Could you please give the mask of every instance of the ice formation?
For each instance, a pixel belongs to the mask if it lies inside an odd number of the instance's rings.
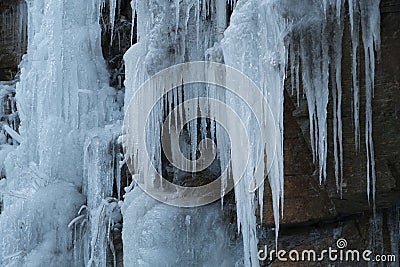
[[[120,193],[122,156],[117,145],[121,116],[116,99],[116,91],[108,86],[108,74],[101,54],[99,17],[105,2],[101,0],[78,1],[74,0],[28,0],[28,51],[21,64],[21,77],[16,89],[16,98],[21,126],[17,129],[12,112],[8,112],[0,137],[1,177],[8,176],[0,182],[3,207],[0,217],[0,233],[0,265],[8,266],[79,265],[106,266],[109,248],[115,262],[113,243],[109,236],[110,230],[120,219],[119,209],[121,197],[111,198],[115,180]],[[372,137],[372,117],[371,100],[373,95],[375,55],[379,50],[379,0],[348,0],[348,11],[343,0],[312,0],[299,2],[275,0],[217,0],[145,1],[133,0],[131,4],[136,18],[137,41],[125,55],[126,73],[125,108],[138,87],[153,74],[175,64],[189,61],[206,60],[228,64],[242,71],[254,81],[268,100],[275,118],[276,158],[268,174],[274,212],[276,239],[278,235],[280,214],[283,210],[283,106],[286,75],[290,73],[291,85],[299,100],[302,94],[307,97],[310,125],[310,139],[321,182],[326,179],[327,135],[327,111],[329,94],[332,94],[335,173],[337,188],[341,193],[343,173],[341,103],[343,89],[341,83],[341,47],[345,12],[349,12],[352,47],[352,77],[355,147],[360,148],[359,106],[360,98],[358,46],[364,47],[366,121],[365,128],[365,143],[367,154],[367,193],[375,199],[375,167]],[[243,258],[239,259],[237,240],[230,241],[220,206],[215,204],[191,210],[171,207],[149,198],[138,188],[128,189],[122,209],[124,218],[123,237],[125,266],[158,264],[168,259],[171,266],[178,262],[230,266],[234,265],[257,266],[256,209],[263,204],[263,185],[257,193],[248,191],[254,174],[248,171],[235,188],[237,224],[242,236]],[[151,117],[150,154],[159,172],[164,168],[161,153],[159,124],[167,113],[185,100],[207,95],[240,108],[233,96],[220,92],[211,86],[191,85],[176,90],[155,106]],[[222,147],[241,140],[230,140],[221,127],[212,119],[188,122],[187,147],[182,150],[187,158],[196,159],[199,140],[209,136]],[[220,149],[217,154],[221,170],[227,167],[229,153]],[[110,0],[108,4],[110,21],[113,28],[118,2]],[[12,94],[13,85],[0,83],[1,93]],[[172,168],[173,177],[179,181],[185,175]],[[266,141],[262,140],[251,149],[263,150]],[[222,196],[228,178],[223,177]],[[250,118],[247,110],[241,110],[243,117]],[[252,129],[252,120],[248,119],[245,126]],[[137,161],[135,167],[147,168]],[[183,118],[174,116],[175,123]],[[218,258],[207,257],[218,253]],[[392,224],[391,231],[398,229]],[[227,15],[232,8],[232,17]],[[256,166],[256,160],[249,165]]]
[[[122,212],[124,217],[123,234],[124,251],[129,253],[124,254],[124,262],[127,266],[148,265],[188,265],[194,259],[196,264],[209,266],[214,265],[232,266],[239,260],[231,255],[241,255],[236,250],[236,246],[229,246],[222,218],[223,214],[219,204],[191,209],[181,209],[157,202],[135,188],[126,199]],[[124,58],[126,66],[126,85],[125,104],[126,109],[132,96],[142,83],[153,74],[170,66],[188,61],[209,60],[222,62],[222,52],[218,44],[226,27],[226,1],[152,1],[133,1],[132,6],[137,17],[137,34],[138,42],[127,51]],[[211,94],[219,94],[216,90],[203,85],[185,85],[176,89],[166,96],[166,100],[156,104],[150,116],[149,147],[150,158],[154,159],[153,164],[158,171],[162,170],[161,145],[159,141],[160,127],[164,117],[183,101]],[[224,134],[211,117],[211,122],[201,119],[199,125],[196,119],[188,123],[187,138],[182,153],[189,159],[195,160],[199,141],[208,135],[213,139],[217,138],[222,145]],[[149,167],[141,163],[141,157],[135,154],[134,170],[145,175],[139,178],[149,183],[160,183]],[[170,117],[172,121],[167,121],[172,127],[176,127],[176,122],[184,120],[184,115],[190,113],[186,106],[175,116]],[[186,178],[184,173],[171,167],[172,178],[178,181]],[[204,257],[205,250],[216,251],[221,257]],[[144,106],[152,105],[152,99],[142,99]],[[189,228],[187,233],[181,231],[183,222]],[[154,95],[163,89],[154,84]],[[185,243],[175,244],[177,239],[185,239]],[[226,166],[222,157],[220,166]],[[206,248],[197,242],[207,244]],[[160,251],[155,257],[153,251]],[[143,113],[142,121],[146,119]],[[202,219],[201,225],[197,224]],[[191,251],[186,251],[185,246]]]
[[[324,181],[326,177],[327,140],[327,106],[331,87],[333,107],[333,134],[335,173],[336,182],[338,191],[342,194],[343,165],[342,125],[341,109],[342,95],[341,73],[342,41],[344,26],[345,1],[328,1],[320,2],[310,1],[306,8],[291,9],[301,13],[293,13],[292,20],[288,23],[290,32],[287,42],[290,50],[290,60],[292,80],[292,87],[294,80],[298,93],[299,69],[301,67],[303,91],[307,98],[310,123],[310,139],[314,154],[314,159],[318,161],[320,181]],[[371,104],[374,84],[375,53],[379,54],[380,41],[379,32],[380,22],[379,1],[350,1],[348,3],[348,11],[350,19],[350,31],[352,47],[352,79],[355,146],[359,150],[360,137],[359,122],[359,103],[360,99],[359,82],[357,67],[359,63],[358,48],[361,43],[364,47],[365,83],[365,130],[366,164],[367,196],[369,201],[371,189],[373,201],[375,200],[375,184],[376,180],[375,171],[374,151],[372,137],[372,108]],[[312,15],[307,16],[305,12],[310,13],[310,10]],[[362,44],[359,39],[360,34],[362,38]]]
[[[79,208],[85,201],[85,193],[89,217],[95,218],[97,209],[102,205],[101,197],[108,197],[111,182],[103,175],[113,171],[112,167],[104,171],[105,154],[109,154],[109,143],[113,142],[119,131],[119,127],[104,127],[110,123],[115,123],[121,115],[115,102],[116,91],[108,86],[108,73],[101,55],[99,16],[102,3],[98,1],[86,1],[84,5],[79,1],[36,0],[27,2],[28,10],[28,50],[20,66],[21,71],[20,80],[16,87],[16,98],[18,113],[21,123],[18,136],[10,127],[2,127],[13,140],[21,143],[17,148],[9,151],[4,163],[7,179],[2,180],[3,209],[0,216],[0,225],[8,225],[0,229],[0,266],[68,266],[73,261],[74,251],[71,247],[73,241],[73,232],[68,227],[69,222],[75,218]],[[96,226],[106,229],[104,223],[91,219],[84,239],[92,241]],[[93,250],[80,260],[88,262],[89,258],[99,266],[105,266],[104,259]],[[90,244],[84,245],[89,250]]]
[[[333,127],[335,175],[338,192],[342,193],[343,161],[341,108],[342,94],[341,76],[342,40],[344,24],[344,1],[309,1],[296,4],[291,2],[271,1],[238,1],[231,18],[231,24],[225,32],[222,44],[225,62],[243,71],[258,83],[267,96],[275,116],[277,132],[277,141],[276,160],[268,175],[272,192],[276,234],[279,228],[279,207],[283,207],[283,94],[287,68],[290,68],[291,86],[300,98],[300,79],[303,92],[307,99],[310,123],[310,138],[314,159],[318,163],[320,182],[326,180],[327,141],[329,137],[327,133],[327,110],[329,95],[331,91],[333,102]],[[359,138],[358,121],[358,104],[359,98],[358,79],[356,75],[358,38],[360,20],[365,53],[366,77],[366,126],[365,138],[367,154],[367,193],[369,199],[370,181],[372,181],[373,199],[375,199],[375,173],[372,137],[372,119],[371,102],[374,74],[374,52],[379,50],[379,1],[350,1],[351,33],[353,49],[353,85],[356,147]],[[252,227],[248,220],[251,214],[241,217],[238,212],[239,221],[243,217],[245,225]],[[255,238],[246,237],[254,242]],[[235,187],[235,194],[240,190]],[[245,250],[251,250],[249,245]]]
[[[201,44],[209,45],[207,60],[216,60],[232,66],[242,71],[255,81],[267,97],[275,116],[277,133],[276,158],[268,176],[272,192],[272,197],[277,234],[279,229],[279,214],[283,206],[283,98],[286,70],[290,70],[293,91],[297,91],[298,99],[301,95],[300,80],[303,93],[307,98],[310,123],[310,140],[314,158],[319,168],[319,176],[321,184],[326,178],[327,142],[329,137],[327,133],[327,110],[330,91],[333,99],[333,130],[336,185],[338,192],[342,193],[343,157],[341,107],[342,103],[341,65],[342,51],[341,47],[344,25],[345,1],[308,1],[296,4],[288,1],[238,1],[234,7],[229,26],[223,33],[223,38],[216,38],[212,47],[207,39],[212,33],[204,34],[204,26],[207,22],[198,20],[204,14],[216,12],[218,20],[212,22],[218,30],[226,25],[225,14],[226,2],[191,1],[171,2],[162,1],[143,3],[134,1],[132,6],[137,14],[138,41],[126,55],[127,73],[131,73],[126,84],[131,93],[126,94],[126,103],[130,98],[132,93],[145,79],[159,70],[174,64],[203,58],[204,49]],[[370,1],[349,1],[350,26],[353,54],[352,58],[354,118],[354,127],[356,148],[359,149],[359,84],[357,75],[359,36],[360,31],[365,52],[366,80],[366,113],[365,140],[367,155],[367,191],[369,199],[370,187],[375,200],[375,178],[374,155],[372,139],[372,118],[371,103],[374,74],[374,53],[379,50],[379,1]],[[234,188],[237,205],[238,224],[243,236],[244,254],[245,265],[259,265],[255,254],[257,243],[255,228],[256,197],[246,189],[252,177],[250,173]],[[156,113],[155,121],[162,120],[161,105]],[[191,46],[187,44],[192,38],[194,32],[196,41]],[[154,156],[162,150],[159,146],[153,150]],[[220,155],[221,163],[226,162],[224,155]],[[225,96],[225,101],[233,103],[229,96]],[[197,139],[192,139],[191,144],[197,146]],[[258,202],[263,203],[262,190]],[[216,140],[221,139],[216,128]],[[195,124],[192,130],[197,133]],[[162,167],[159,161],[156,166]],[[160,43],[160,38],[166,41]],[[167,12],[173,16],[166,16]],[[205,42],[199,41],[205,38]]]
[[[225,63],[241,70],[257,83],[267,98],[275,119],[276,137],[276,156],[269,173],[269,180],[272,191],[276,237],[279,230],[279,220],[280,206],[283,202],[283,160],[283,116],[283,84],[285,76],[284,69],[286,62],[285,48],[282,34],[285,29],[284,19],[279,17],[279,14],[275,12],[272,5],[255,1],[238,1],[231,18],[231,25],[226,31],[222,41]],[[254,193],[248,192],[247,185],[235,187],[235,195],[237,200],[238,220],[243,236],[246,266],[258,266],[257,252],[256,221],[255,215],[256,205]],[[259,203],[263,203],[263,190],[260,190]],[[250,173],[243,181],[251,179],[253,174]]]

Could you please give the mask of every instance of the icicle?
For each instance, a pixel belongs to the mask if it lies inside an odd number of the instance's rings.
[[[293,45],[289,45],[290,62],[290,66],[291,90],[291,94],[294,95],[296,85],[295,82],[295,70],[296,66],[295,61],[295,51]]]
[[[118,152],[116,156],[116,159],[117,163],[115,167],[116,169],[116,179],[118,195],[118,200],[121,200],[121,194],[120,196],[121,188],[121,170],[124,164],[125,164],[124,160],[123,156],[124,157],[122,153]]]
[[[353,108],[354,126],[354,130],[355,146],[357,153],[359,150],[360,139],[359,120],[359,90],[357,70],[357,62],[359,39],[359,24],[360,22],[358,1],[354,0],[349,0],[349,7],[350,27],[350,31],[352,43],[352,78],[353,100]]]
[[[3,124],[2,127],[13,139],[19,143],[21,143],[23,140],[19,134],[14,130],[12,128],[5,124]]]
[[[226,29],[227,24],[227,20],[226,13],[227,5],[226,0],[216,0],[215,4],[216,6],[216,17],[217,23],[216,21],[217,27],[217,33],[219,37],[219,39],[222,39],[224,30]]]
[[[300,35],[300,58],[302,62],[303,88],[307,97],[310,126],[310,141],[313,154],[313,160],[318,162],[319,170],[319,179],[321,184],[326,178],[327,139],[327,107],[329,96],[328,79],[329,73],[328,69],[329,65],[329,46],[326,34],[326,25],[323,24],[315,30],[310,32],[307,28]]]
[[[276,239],[277,240],[279,228],[279,219],[283,201],[283,97],[284,83],[287,55],[283,39],[285,27],[284,19],[280,18],[271,2],[259,3],[255,1],[239,1],[231,18],[230,27],[225,31],[222,45],[225,63],[241,70],[258,83],[270,106],[275,118],[276,136],[276,155],[277,159],[273,162],[268,176],[272,194]],[[246,184],[248,177],[246,176],[235,188],[235,194],[237,206],[238,225],[243,237],[245,261],[245,266],[258,266],[257,256],[253,253],[257,251],[256,222],[254,214],[256,205],[254,192],[247,192]],[[263,193],[259,192],[258,197],[259,203],[263,202]],[[248,16],[258,18],[259,21],[247,20]],[[266,144],[259,144],[263,151]],[[252,177],[253,173],[248,175]],[[259,190],[263,189],[262,185]]]
[[[114,30],[115,20],[116,14],[117,0],[109,0],[109,13],[110,17],[111,31],[110,45],[112,44],[114,36]]]
[[[262,184],[258,190],[258,199],[260,215],[260,221],[261,225],[263,221],[263,216],[264,200],[265,202],[264,197],[264,184]],[[282,211],[283,213],[283,208]]]
[[[196,11],[196,40],[197,50],[199,47],[200,29],[200,14],[201,16],[200,8],[200,4],[201,0],[197,0]],[[206,13],[206,8],[204,6],[206,1],[204,0],[203,1],[203,7],[202,11],[205,16]]]
[[[175,34],[178,35],[179,24],[180,12],[180,6],[179,4],[180,0],[174,0],[175,12]]]
[[[189,234],[191,221],[191,217],[190,215],[186,215],[185,220],[186,232],[187,230],[186,242],[189,242]]]
[[[322,31],[322,42],[321,46],[322,52],[322,56],[321,77],[319,82],[317,82],[317,87],[321,81],[322,83],[322,90],[318,90],[316,86],[317,96],[317,105],[318,127],[318,139],[319,143],[318,145],[319,155],[320,181],[326,181],[326,163],[328,146],[327,145],[327,108],[329,97],[329,89],[328,85],[329,75],[329,45],[327,40],[327,36],[325,34],[325,26]],[[318,93],[321,92],[321,95]]]
[[[137,15],[137,4],[136,0],[132,0],[131,2],[132,12],[131,30],[131,34],[130,38],[131,42],[131,47],[133,44],[134,33],[135,25],[137,28],[137,21],[135,24],[135,19]],[[137,40],[139,40],[139,32],[137,32]]]
[[[337,190],[340,194],[342,198],[343,172],[343,156],[342,133],[342,117],[341,113],[342,93],[341,69],[342,51],[341,45],[333,45],[333,49],[332,84],[333,112],[333,137],[334,153],[335,175],[336,184]],[[332,40],[332,44],[342,44],[343,29],[343,25],[340,10],[342,8],[338,2],[335,10],[337,10],[336,15],[337,16],[333,22],[333,29],[334,35]]]
[[[370,191],[372,187],[372,197],[375,208],[375,191],[376,177],[375,168],[374,149],[372,135],[372,101],[374,85],[375,67],[375,51],[379,52],[380,43],[379,30],[380,20],[379,1],[366,0],[359,2],[361,13],[361,19],[362,37],[364,49],[365,81],[365,98],[365,110],[365,140],[367,159],[366,165],[367,179],[367,193],[368,201],[370,198]]]

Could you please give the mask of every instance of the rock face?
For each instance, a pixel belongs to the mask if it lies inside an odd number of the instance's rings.
[[[25,0],[8,0],[6,1],[1,1],[0,6],[0,19],[2,20],[0,24],[0,80],[13,80],[18,70],[18,65],[21,60],[22,55],[26,52],[26,46],[27,32],[26,28],[27,24],[27,14]]]
[[[309,137],[308,114],[305,100],[300,101],[300,107],[294,106],[295,98],[286,93],[285,100],[285,138],[284,142],[285,160],[285,199],[279,244],[282,249],[296,248],[300,250],[308,247],[325,248],[335,243],[337,238],[346,237],[353,248],[369,248],[369,232],[374,224],[368,222],[373,213],[373,202],[368,203],[366,189],[366,156],[364,144],[364,95],[361,94],[360,118],[361,140],[360,152],[356,152],[354,142],[353,120],[352,116],[350,42],[348,28],[345,27],[342,65],[343,71],[342,78],[343,96],[342,105],[344,166],[343,167],[343,193],[342,198],[336,190],[334,171],[332,131],[332,107],[328,107],[328,118],[329,143],[327,168],[328,172],[326,183],[319,185],[317,170],[313,163]],[[389,208],[400,203],[400,140],[398,133],[400,126],[400,78],[399,74],[400,62],[400,1],[381,1],[381,55],[376,67],[374,99],[372,103],[373,109],[373,134],[377,177],[376,192],[377,222],[382,214],[385,219],[390,215]],[[263,225],[268,227],[273,224],[270,188],[265,187],[263,218]],[[389,232],[383,230],[383,250],[388,253],[391,251]],[[359,71],[361,75],[360,85],[363,92],[363,71],[362,66]],[[278,261],[274,266],[293,266]],[[336,236],[333,234],[340,226],[341,234]],[[344,266],[354,266],[350,263],[340,263]],[[361,46],[358,54],[364,55]],[[382,225],[383,229],[387,229],[387,225]],[[260,244],[269,242],[261,240]]]

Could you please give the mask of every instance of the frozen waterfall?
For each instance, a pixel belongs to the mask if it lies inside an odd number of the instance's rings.
[[[380,38],[379,0],[310,0],[298,2],[287,0],[160,0],[132,0],[133,19],[132,32],[137,32],[137,40],[125,54],[125,112],[135,93],[144,82],[158,72],[180,63],[199,61],[211,61],[228,65],[247,75],[258,87],[262,96],[266,98],[274,119],[275,136],[274,159],[270,167],[263,159],[272,156],[265,152],[270,141],[260,139],[250,110],[232,95],[214,85],[194,84],[177,87],[154,105],[150,116],[134,118],[132,126],[145,125],[150,128],[148,152],[155,170],[170,177],[172,181],[183,185],[193,183],[193,175],[180,170],[173,164],[166,164],[161,140],[161,125],[166,117],[171,129],[187,115],[195,112],[181,104],[190,99],[211,98],[231,105],[243,120],[251,145],[250,153],[262,155],[252,158],[243,176],[237,177],[235,166],[230,166],[230,145],[243,142],[241,134],[227,132],[217,121],[217,117],[227,117],[226,112],[211,104],[206,108],[197,104],[198,119],[187,122],[182,139],[172,145],[172,157],[177,160],[179,152],[194,163],[205,138],[216,143],[216,161],[199,177],[205,181],[213,175],[221,174],[221,201],[197,208],[179,208],[158,202],[133,183],[125,189],[125,195],[121,195],[121,168],[128,161],[136,172],[146,175],[142,179],[162,188],[163,184],[144,163],[135,149],[128,155],[122,155],[120,138],[123,118],[117,90],[109,86],[108,74],[101,50],[101,31],[99,23],[103,8],[107,5],[111,28],[111,43],[114,36],[114,23],[120,0],[26,0],[28,11],[28,50],[20,65],[21,74],[18,84],[0,82],[0,96],[10,95],[12,112],[0,114],[7,117],[0,133],[0,202],[0,266],[105,266],[110,262],[117,266],[114,244],[110,233],[113,229],[122,230],[124,266],[186,266],[195,264],[202,266],[258,266],[257,210],[263,210],[264,183],[255,191],[249,190],[255,175],[267,176],[271,188],[276,241],[279,233],[279,220],[284,212],[283,116],[285,81],[290,75],[290,88],[299,100],[304,96],[307,100],[313,158],[318,168],[320,183],[325,181],[329,137],[334,140],[334,166],[337,191],[342,194],[343,172],[342,102],[343,90],[352,90],[355,145],[360,150],[360,114],[365,113],[366,178],[368,199],[374,202],[376,181],[372,127],[372,104],[375,70],[375,55],[379,54]],[[349,14],[352,51],[352,88],[342,88],[341,49],[346,14]],[[331,98],[333,109],[333,136],[328,136],[327,123],[328,103]],[[229,196],[235,199],[236,221],[227,219]],[[365,68],[365,86],[360,86],[358,68],[361,64]],[[224,196],[231,180],[238,181],[232,195]],[[360,111],[360,95],[365,95],[365,110]],[[360,45],[365,49],[362,63],[357,52]],[[16,106],[21,123],[17,133],[16,126]],[[263,113],[261,128],[266,126],[267,112]],[[150,99],[142,99],[143,106],[153,104]],[[396,224],[390,221],[391,231],[398,231]],[[161,90],[156,83],[153,94]],[[177,108],[173,117],[166,116]]]

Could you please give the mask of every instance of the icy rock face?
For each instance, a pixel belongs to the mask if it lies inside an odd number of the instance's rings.
[[[3,196],[4,210],[0,216],[0,225],[8,227],[0,227],[1,244],[0,266],[69,266],[73,258],[73,231],[67,225],[76,215],[79,208],[85,201],[81,190],[84,185],[84,193],[89,194],[88,190],[93,184],[82,184],[82,180],[102,173],[89,174],[84,172],[84,149],[85,139],[96,138],[87,134],[95,128],[102,127],[120,116],[115,103],[115,90],[108,86],[108,74],[101,55],[99,18],[102,2],[94,0],[83,3],[79,1],[27,0],[29,25],[28,30],[28,51],[21,64],[21,76],[16,91],[17,106],[21,121],[20,134],[20,146],[9,154],[5,160],[6,178],[1,189]],[[105,130],[99,139],[110,142],[115,131]],[[89,183],[94,182],[93,186],[112,188],[109,184],[101,183],[95,179],[88,179]],[[99,200],[89,198],[90,205],[100,205]],[[92,157],[100,165],[107,157],[100,158]],[[98,266],[105,266],[105,262],[97,262]],[[85,168],[93,167],[90,161]],[[103,188],[104,194],[110,193]],[[89,230],[89,240],[92,235]]]

